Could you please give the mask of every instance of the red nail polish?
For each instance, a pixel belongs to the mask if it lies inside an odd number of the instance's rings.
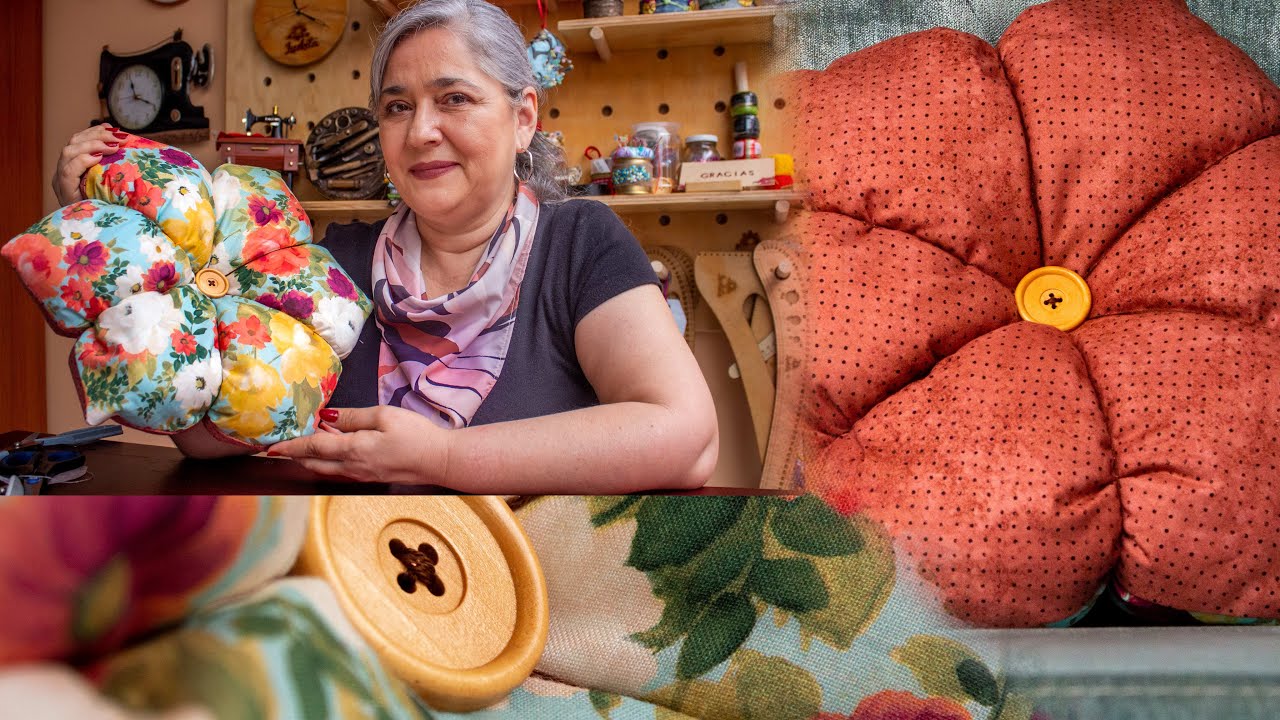
[[[119,132],[114,132],[113,135],[118,138],[123,140],[128,138],[128,134],[127,133]]]
[[[319,411],[319,418],[323,421],[332,423],[333,422],[337,422],[338,418],[338,410],[330,408],[326,408]]]
[[[283,456],[283,454],[274,450],[269,449],[266,453],[267,456],[275,457],[279,457]]]
[[[100,157],[104,154],[100,152],[94,152],[90,154],[96,157]]]
[[[119,143],[111,142],[106,142],[105,144],[109,147],[115,148],[118,147]]]

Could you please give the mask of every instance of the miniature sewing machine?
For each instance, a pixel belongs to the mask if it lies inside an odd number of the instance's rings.
[[[292,188],[295,175],[298,171],[302,145],[301,141],[285,137],[296,122],[294,114],[284,117],[278,113],[278,107],[273,107],[272,113],[264,116],[255,115],[251,109],[247,110],[243,122],[245,133],[219,133],[217,140],[217,150],[222,162],[257,166],[281,172],[288,186]],[[259,124],[266,125],[268,135],[253,134],[253,127]]]

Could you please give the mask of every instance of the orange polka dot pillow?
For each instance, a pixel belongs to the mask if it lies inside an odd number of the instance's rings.
[[[1250,59],[1189,12],[1182,0],[1055,0],[1024,11],[994,47],[969,34],[942,29],[902,36],[792,77],[798,110],[797,149],[810,196],[791,237],[762,250],[794,261],[795,272],[773,288],[789,359],[779,370],[779,403],[765,484],[806,485],[843,511],[863,510],[885,523],[957,617],[992,627],[1069,623],[1107,588],[1131,602],[1199,615],[1280,618],[1280,92]]]

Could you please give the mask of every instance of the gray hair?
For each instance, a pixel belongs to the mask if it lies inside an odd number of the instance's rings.
[[[523,90],[530,86],[536,90],[540,108],[545,100],[544,92],[534,77],[522,31],[506,12],[483,0],[423,0],[396,14],[387,24],[378,37],[372,58],[370,107],[377,115],[377,103],[390,54],[399,42],[421,31],[434,28],[449,29],[464,41],[472,51],[480,69],[503,86],[513,107],[519,107]],[[522,153],[515,158],[515,169],[542,203],[559,202],[566,197],[566,187],[562,178],[565,166],[563,152],[540,133],[535,132],[526,154]]]

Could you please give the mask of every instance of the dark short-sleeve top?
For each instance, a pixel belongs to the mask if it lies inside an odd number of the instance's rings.
[[[602,303],[630,289],[658,281],[638,241],[607,206],[592,200],[573,200],[561,204],[541,206],[537,230],[521,289],[516,322],[506,360],[496,383],[472,420],[473,425],[535,417],[596,405],[599,400],[576,359],[575,332],[578,322]],[[330,402],[329,407],[370,407],[378,404],[377,379],[380,334],[373,316],[366,321],[355,348],[343,362],[342,374]],[[377,238],[385,221],[374,223],[330,224],[321,245],[328,249],[357,286],[372,299],[372,261]]]

